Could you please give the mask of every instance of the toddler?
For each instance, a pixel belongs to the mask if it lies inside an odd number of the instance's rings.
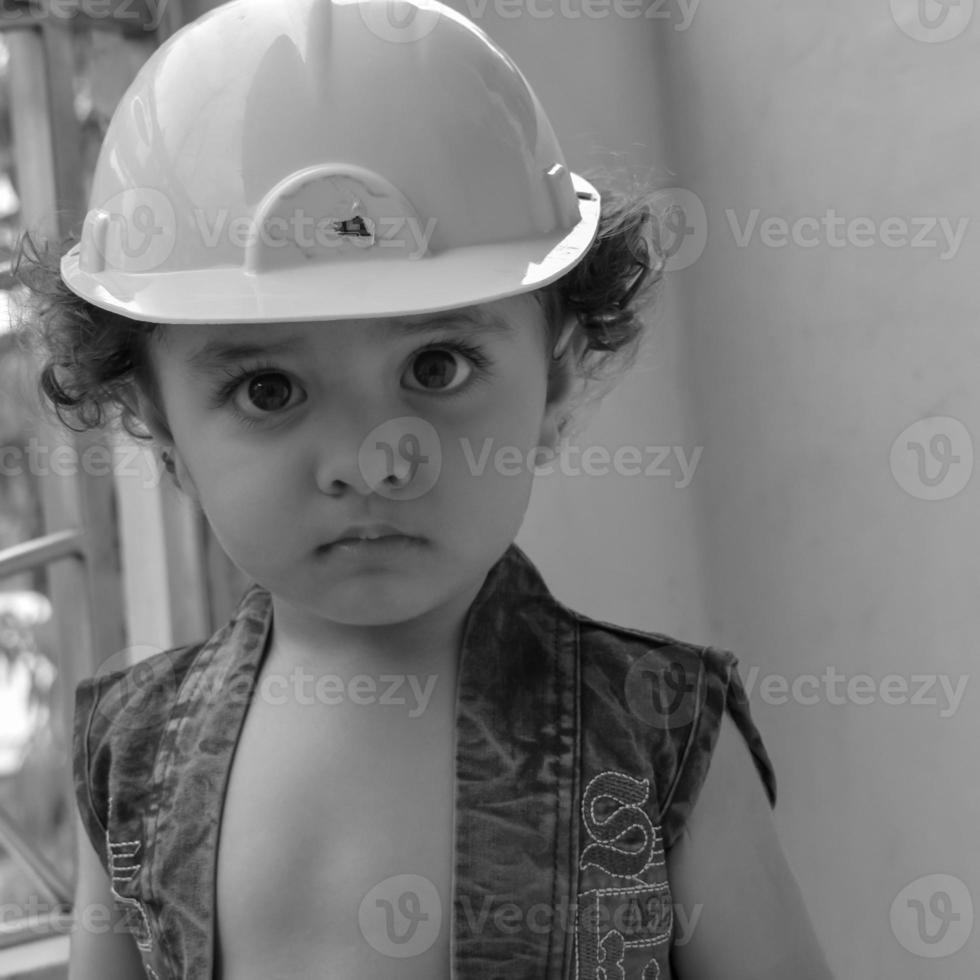
[[[590,398],[632,364],[643,336],[642,311],[655,296],[665,263],[644,231],[658,220],[651,197],[570,172],[543,108],[516,65],[471,21],[434,0],[233,0],[178,31],[149,59],[117,107],[98,159],[80,240],[56,255],[25,238],[17,270],[34,292],[33,338],[45,355],[38,387],[66,426],[121,425],[157,450],[173,482],[202,511],[229,558],[251,581],[232,618],[211,637],[87,679],[76,688],[73,756],[79,818],[78,922],[72,937],[70,980],[310,980],[668,980],[826,980],[830,975],[774,829],[775,780],[731,653],[592,619],[556,601],[529,557],[515,544],[538,464],[551,458]]]

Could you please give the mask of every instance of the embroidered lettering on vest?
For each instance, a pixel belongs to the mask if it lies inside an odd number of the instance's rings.
[[[142,864],[140,857],[142,842],[137,839],[113,839],[113,832],[116,828],[114,802],[110,794],[109,801],[109,816],[106,833],[106,846],[109,865],[110,891],[116,905],[122,914],[121,927],[130,933],[142,955],[144,968],[150,980],[161,980],[152,964],[147,961],[155,949],[148,916],[144,904],[138,896],[139,880]]]
[[[132,883],[138,876],[141,866],[135,859],[142,847],[139,841],[113,841],[107,831],[107,852],[109,857],[111,894],[123,915],[123,927],[132,934],[135,941],[140,950],[148,952],[152,949],[152,938],[144,906],[138,898],[123,893],[119,890],[121,886]]]
[[[672,902],[668,883],[662,871],[665,862],[660,826],[655,826],[645,810],[650,788],[648,780],[638,780],[622,772],[606,771],[594,777],[587,786],[581,804],[583,825],[589,842],[582,850],[579,863],[583,881],[593,886],[579,892],[576,938],[576,980],[658,980],[662,973],[656,956],[649,956],[652,949],[668,942],[672,931]]]

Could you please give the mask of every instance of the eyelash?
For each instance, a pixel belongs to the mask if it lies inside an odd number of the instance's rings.
[[[481,348],[460,340],[454,341],[435,341],[420,348],[414,352],[414,358],[429,350],[451,350],[464,356],[473,362],[474,368],[473,374],[462,387],[444,394],[444,397],[451,397],[461,394],[473,385],[487,380],[490,374],[491,361]],[[229,379],[218,386],[211,399],[211,408],[216,409],[229,402],[234,394],[243,383],[257,376],[269,373],[287,374],[271,362],[265,361],[247,368],[223,369],[222,373]],[[260,425],[265,419],[244,415],[231,400],[230,409],[241,424],[248,426]],[[270,417],[276,413],[267,413]]]

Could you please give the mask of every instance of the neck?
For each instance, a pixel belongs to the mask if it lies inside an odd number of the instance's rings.
[[[341,672],[370,674],[384,671],[441,673],[455,667],[462,645],[466,615],[485,580],[481,579],[442,604],[413,619],[384,624],[354,625],[335,622],[272,596],[271,651],[293,663],[302,663],[318,669],[328,668]]]

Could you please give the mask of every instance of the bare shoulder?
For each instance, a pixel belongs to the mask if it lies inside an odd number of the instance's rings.
[[[674,946],[671,961],[679,980],[783,980],[791,975],[796,980],[833,980],[778,836],[769,801],[745,741],[727,711],[723,716],[716,745],[701,791],[682,835],[667,854],[668,873],[675,903],[680,905],[690,926],[687,942]]]
[[[71,935],[68,980],[145,980],[146,975],[140,955],[132,936],[119,927],[119,916],[113,903],[108,876],[76,813],[76,827],[78,856],[76,885],[73,909],[74,920]]]

